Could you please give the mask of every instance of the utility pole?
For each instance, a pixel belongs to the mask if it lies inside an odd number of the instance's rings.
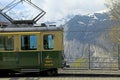
[[[118,43],[118,68],[120,71],[120,47]]]
[[[91,67],[90,66],[90,44],[88,44],[89,50],[88,54],[89,60],[89,71]]]

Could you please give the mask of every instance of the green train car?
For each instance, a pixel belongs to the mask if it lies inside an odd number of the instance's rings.
[[[0,69],[2,72],[9,73],[17,73],[15,72],[23,73],[38,72],[38,73],[42,71],[46,71],[48,75],[53,75],[57,74],[57,69],[62,67],[63,57],[63,28],[57,27],[45,27],[36,26],[32,27],[1,27],[0,30]]]

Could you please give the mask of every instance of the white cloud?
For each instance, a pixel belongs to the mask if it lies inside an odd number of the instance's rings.
[[[54,20],[59,19],[69,14],[86,14],[98,11],[105,9],[105,8],[104,4],[105,0],[58,0],[60,1],[56,0],[42,0],[45,2],[41,3],[41,0],[32,0],[34,1],[32,2],[37,1],[38,6],[40,2],[41,5],[39,6],[47,12],[47,13],[45,17],[46,19],[50,20]]]
[[[67,15],[70,14],[86,14],[91,13],[105,9],[107,8],[104,6],[104,4],[105,0],[30,0],[45,11],[47,12],[43,19],[46,20],[50,21],[51,20],[56,20],[62,18]],[[3,2],[4,5],[6,0],[1,0],[0,0],[1,4]],[[7,0],[8,1],[6,2],[10,1],[12,0]],[[34,14],[34,11],[33,12]]]

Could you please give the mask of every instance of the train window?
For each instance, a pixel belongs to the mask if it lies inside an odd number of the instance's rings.
[[[13,50],[14,48],[14,36],[0,36],[0,50]]]
[[[53,35],[49,34],[51,35],[44,35],[43,41],[44,39],[43,45],[44,43],[44,49],[49,50],[54,48],[54,40]]]
[[[21,38],[21,50],[36,50],[37,48],[37,39],[36,35],[22,35]]]

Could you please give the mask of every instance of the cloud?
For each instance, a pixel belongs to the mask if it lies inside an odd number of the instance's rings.
[[[66,16],[66,15],[77,14],[86,14],[91,13],[105,9],[107,8],[104,6],[104,4],[105,0],[31,0],[32,2],[41,8],[45,11],[46,11],[46,14],[43,18],[44,21],[48,21],[61,19],[62,18]],[[4,3],[12,0],[6,0],[8,1],[4,0],[0,0],[2,2],[0,3],[6,4]],[[29,12],[32,13],[36,13],[33,11]]]
[[[98,11],[105,9],[105,8],[104,4],[105,0],[61,0],[57,1],[59,0],[33,0],[33,2],[36,1],[35,2],[37,1],[37,4],[38,6],[40,2],[41,5],[39,6],[47,12],[47,13],[45,17],[46,19],[50,20],[54,20],[59,19],[69,14],[69,15],[72,14],[86,14]],[[42,1],[44,2],[42,3],[41,1]]]

